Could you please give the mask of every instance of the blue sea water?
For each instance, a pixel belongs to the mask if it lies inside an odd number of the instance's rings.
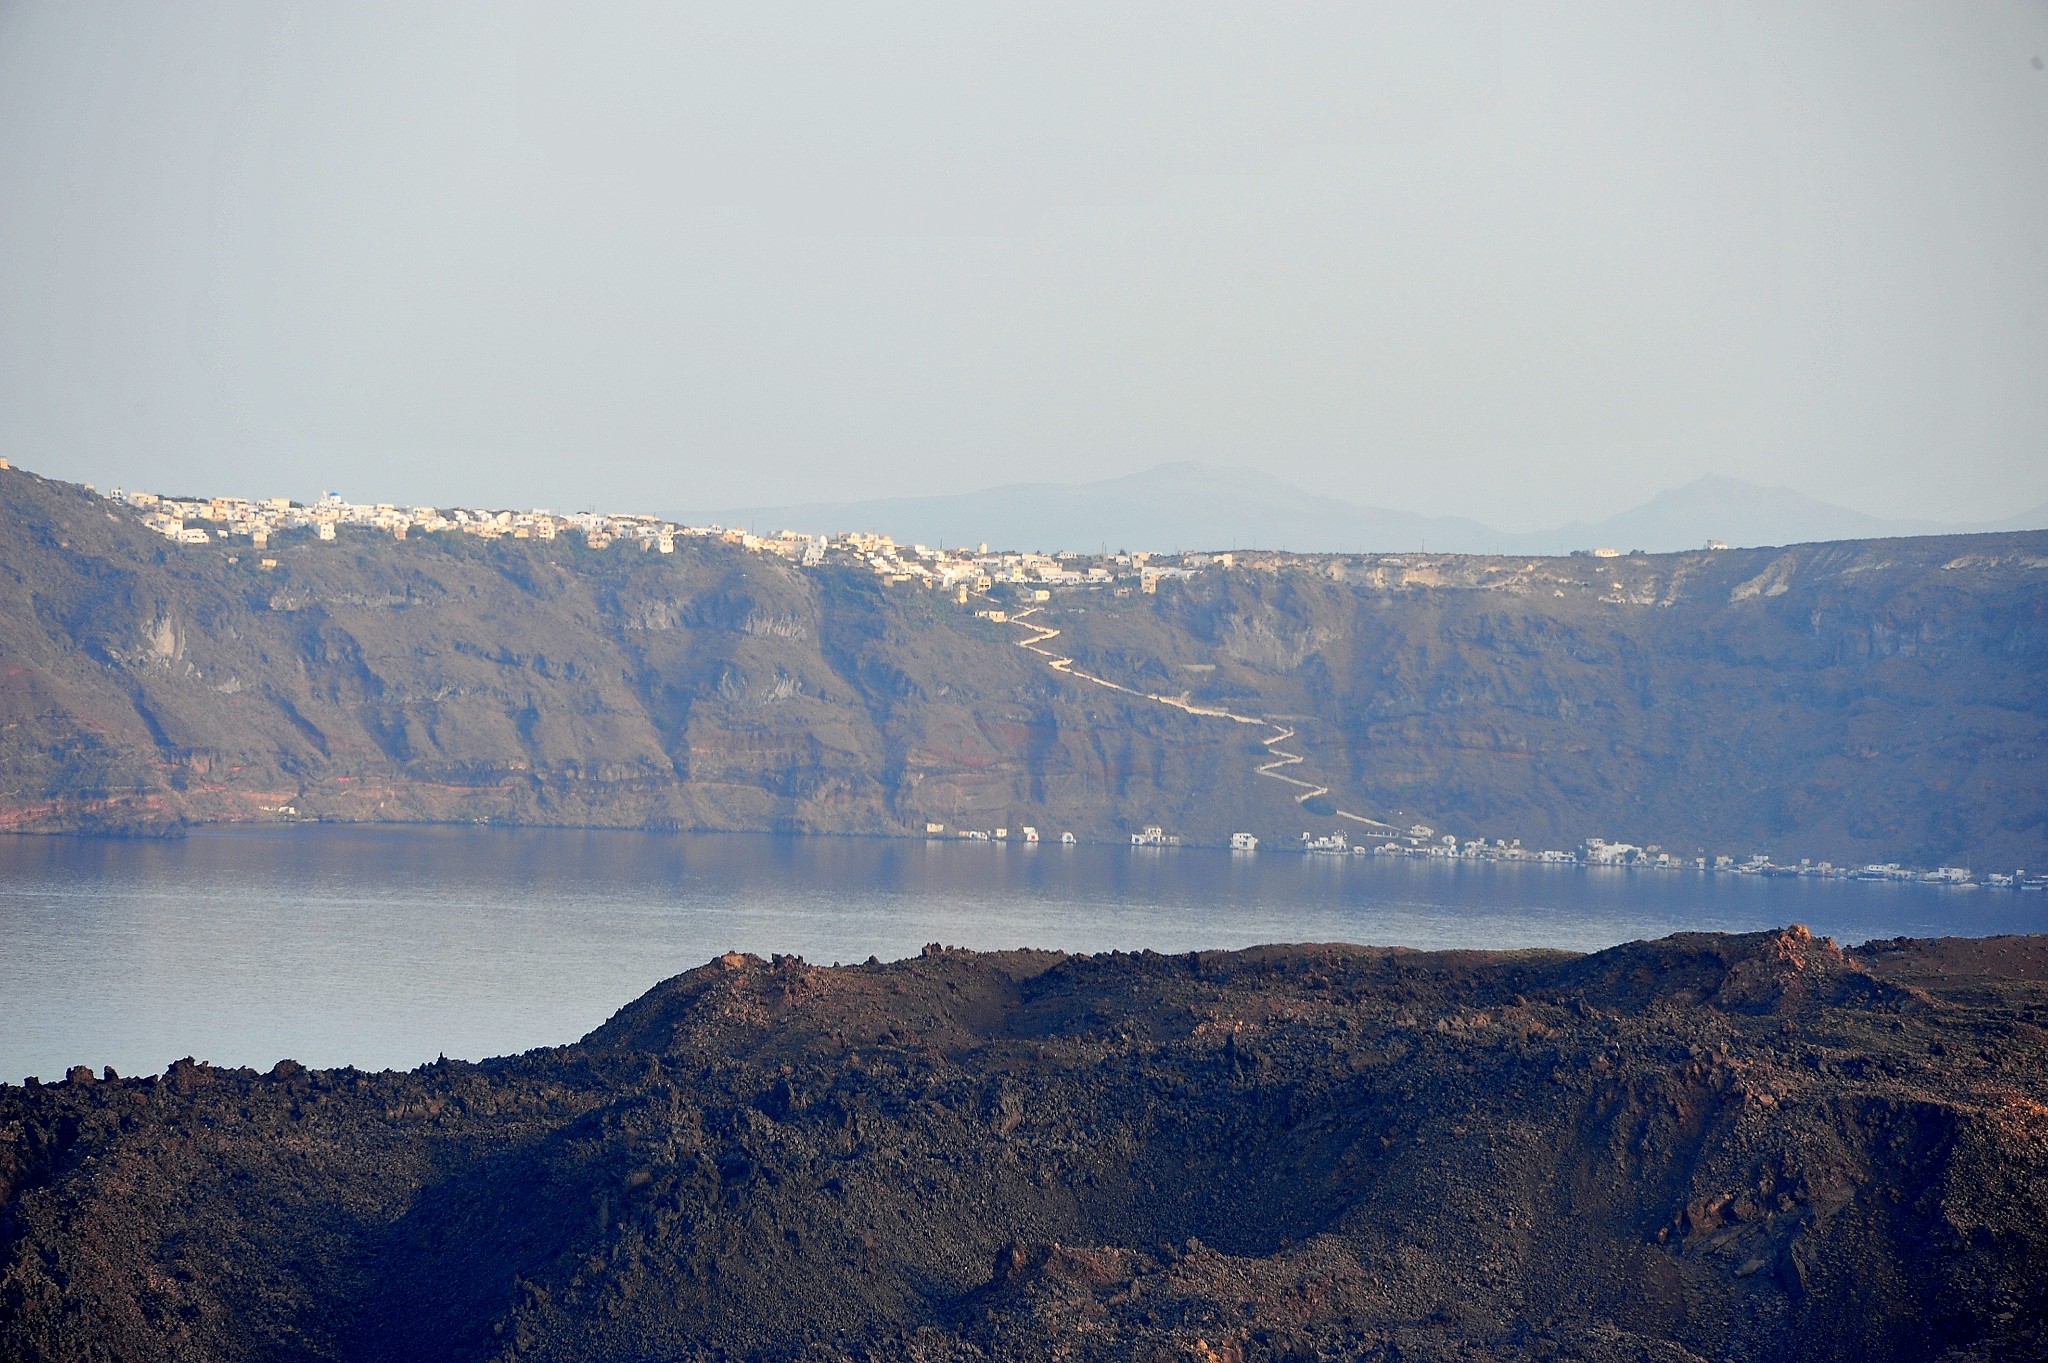
[[[182,1056],[262,1068],[287,1055],[314,1066],[409,1067],[443,1055],[473,1059],[575,1040],[654,983],[730,949],[800,955],[817,964],[903,957],[932,941],[983,949],[1030,946],[1080,951],[1223,948],[1274,942],[1337,941],[1427,948],[1553,946],[1584,951],[1688,929],[1743,931],[1800,921],[1845,943],[1898,935],[1980,935],[2048,929],[2048,896],[1983,890],[1590,868],[1169,849],[590,831],[310,826],[284,830],[204,832],[173,841],[0,836],[0,1079],[56,1075],[74,1063],[147,1074]]]

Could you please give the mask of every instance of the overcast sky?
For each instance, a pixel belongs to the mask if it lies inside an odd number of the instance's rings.
[[[0,453],[53,476],[166,490],[663,511],[1107,477],[1176,458],[1250,465],[1363,502],[1532,527],[1617,508],[1709,471],[1786,485],[1878,515],[1995,519],[2048,497],[2048,4],[1790,5],[905,5],[113,5],[0,3]]]

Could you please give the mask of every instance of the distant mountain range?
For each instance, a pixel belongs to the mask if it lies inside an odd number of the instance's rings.
[[[1532,532],[1502,531],[1465,517],[1434,516],[1360,505],[1242,468],[1183,462],[1087,483],[1019,483],[962,494],[735,508],[709,514],[722,524],[820,532],[859,529],[890,534],[900,542],[1048,550],[1260,548],[1336,552],[1430,549],[1449,552],[1552,554],[1599,545],[1661,553],[1699,547],[1711,538],[1738,546],[2048,527],[2048,503],[2004,521],[1973,525],[1874,517],[1784,488],[1769,488],[1727,477],[1709,475],[1607,518]]]

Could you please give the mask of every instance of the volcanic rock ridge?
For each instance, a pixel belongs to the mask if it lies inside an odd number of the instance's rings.
[[[1741,936],[1690,934],[1598,952],[1431,953],[1325,944],[1181,955],[927,950],[914,959],[839,968],[733,954],[662,983],[575,1045],[474,1064],[445,1061],[408,1073],[215,1069],[186,1059],[145,1080],[75,1069],[63,1082],[0,1089],[0,1355],[12,1360],[761,1359],[795,1360],[1826,1359],[1872,1362],[2048,1357],[2048,937],[1882,942],[1847,951],[1796,928]]]

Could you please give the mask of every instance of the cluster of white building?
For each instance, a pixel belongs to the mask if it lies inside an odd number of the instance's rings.
[[[1767,854],[1682,857],[1654,845],[1642,846],[1590,836],[1574,850],[1524,848],[1519,840],[1460,839],[1452,834],[1439,835],[1425,825],[1414,825],[1406,833],[1385,837],[1374,845],[1353,845],[1346,833],[1300,834],[1300,850],[1307,854],[1405,856],[1472,861],[1534,861],[1542,863],[1724,874],[1916,883],[2038,891],[2048,890],[2048,875],[2024,872],[1991,873],[1980,883],[1968,867],[1950,866],[1915,870],[1896,863],[1839,866],[1827,861],[1776,862]]]
[[[1768,854],[1697,856],[1688,858],[1667,852],[1655,845],[1641,846],[1589,836],[1575,850],[1525,848],[1519,839],[1463,839],[1417,823],[1402,833],[1365,835],[1369,842],[1354,843],[1347,832],[1300,833],[1296,849],[1311,856],[1399,856],[1466,861],[1531,861],[1540,863],[1703,873],[1918,883],[1958,887],[2048,891],[2048,874],[2029,874],[2023,870],[1990,873],[1980,882],[1969,868],[1956,866],[1915,869],[1892,863],[1840,866],[1827,861],[1774,862]],[[1235,833],[1230,844],[1234,851],[1254,851],[1260,840],[1248,833]]]
[[[1211,560],[1197,554],[1172,564],[1145,552],[1090,556],[1071,553],[991,552],[985,542],[972,549],[899,544],[889,535],[853,531],[829,535],[783,530],[767,536],[719,525],[687,525],[645,514],[582,512],[560,516],[547,510],[492,510],[352,502],[332,492],[307,505],[284,498],[180,498],[116,488],[106,495],[139,513],[148,527],[181,544],[200,545],[245,539],[258,550],[291,531],[307,531],[319,540],[333,540],[343,526],[404,538],[414,534],[456,533],[478,537],[552,541],[572,533],[589,549],[634,549],[670,554],[681,538],[716,540],[811,567],[828,562],[863,566],[889,584],[908,584],[952,594],[960,603],[1001,583],[1033,590],[1042,601],[1057,587],[1114,587],[1120,594],[1153,592],[1161,580],[1192,575]]]
[[[886,535],[851,532],[825,537],[823,561],[856,561],[890,584],[909,584],[945,592],[962,604],[1000,584],[1022,590],[1026,600],[1047,601],[1054,588],[1111,588],[1119,595],[1155,592],[1160,580],[1191,576],[1200,569],[1184,560],[1178,563],[1157,562],[1154,554],[1139,552],[1088,556],[1069,552],[990,551],[985,542],[971,550],[898,543]],[[975,612],[998,622],[1008,619],[1008,611],[993,607]]]
[[[980,842],[1012,842],[1012,830],[1006,826],[992,829],[956,829],[952,836],[961,840]],[[1016,830],[1015,841],[1034,846],[1043,840],[1038,829],[1033,826],[1022,826]],[[926,835],[929,839],[947,837],[947,826],[941,822],[926,822]],[[1073,846],[1077,841],[1075,835],[1070,831],[1060,833],[1057,840],[1061,845]]]
[[[1631,866],[1665,870],[1689,869],[1708,873],[1869,881],[1908,882],[1945,885],[2038,890],[2048,889],[2048,875],[2029,875],[2022,869],[2007,873],[1991,873],[1980,883],[1970,868],[1955,866],[1915,869],[1893,862],[1849,866],[1803,858],[1796,861],[1776,861],[1767,853],[1753,853],[1740,857],[1729,855],[1678,857],[1654,845],[1642,847],[1590,837],[1581,847],[1577,860],[1596,865]]]
[[[320,540],[333,540],[344,526],[379,532],[403,541],[412,533],[456,533],[485,538],[552,540],[575,531],[590,548],[603,549],[618,544],[670,554],[677,536],[728,534],[720,529],[684,527],[654,516],[600,513],[556,515],[544,509],[518,511],[354,503],[332,492],[309,505],[282,498],[256,500],[233,497],[184,499],[116,488],[105,495],[139,512],[146,526],[180,543],[197,545],[247,538],[253,548],[266,548],[271,540],[292,531],[309,531]],[[763,541],[748,547],[767,547]]]

